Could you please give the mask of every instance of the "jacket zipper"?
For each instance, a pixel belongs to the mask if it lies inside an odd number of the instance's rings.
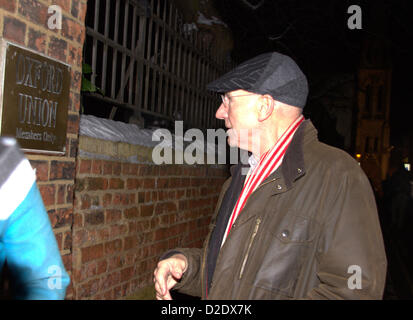
[[[206,257],[207,249],[209,245],[209,242],[210,238],[208,238],[203,254],[203,259],[201,267],[201,289],[203,294],[205,294],[205,298],[207,298],[208,294],[206,290],[207,284],[204,275],[206,271],[205,269]],[[261,222],[261,218],[256,219],[256,224],[252,235],[250,241],[246,254],[243,261],[239,276],[239,279],[241,279],[244,271],[245,265],[247,261],[249,254],[250,249],[257,233]],[[275,178],[258,186],[256,190],[254,192],[261,187],[276,180]]]
[[[207,253],[209,245],[210,237],[211,236],[209,236],[206,242],[206,243],[205,247],[203,251],[203,255],[201,269],[201,285],[202,295],[205,296],[206,299],[208,295],[207,288],[208,284],[206,282],[207,280],[204,276],[206,272],[205,268]]]
[[[247,262],[250,251],[251,248],[257,233],[261,222],[261,218],[257,218],[255,226],[248,246],[247,251],[244,257],[239,276],[239,280],[240,279],[242,278],[246,263]]]

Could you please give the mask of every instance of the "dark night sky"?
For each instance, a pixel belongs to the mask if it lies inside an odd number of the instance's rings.
[[[413,0],[359,0],[355,1],[337,0],[247,0],[252,5],[263,4],[254,10],[242,0],[217,0],[215,4],[225,22],[231,28],[235,41],[235,45],[232,56],[237,62],[241,62],[260,53],[270,51],[279,51],[292,57],[308,76],[311,88],[311,77],[319,72],[331,73],[342,72],[355,72],[360,62],[361,43],[368,36],[377,37],[388,46],[393,71],[391,113],[391,119],[392,139],[396,139],[400,135],[404,135],[412,131],[413,102],[413,82],[411,78],[413,69],[412,56],[410,49],[413,38]],[[347,25],[347,21],[351,14],[347,14],[347,8],[354,3],[362,8],[362,30],[350,30]],[[383,16],[379,16],[380,8],[379,3],[383,4]]]

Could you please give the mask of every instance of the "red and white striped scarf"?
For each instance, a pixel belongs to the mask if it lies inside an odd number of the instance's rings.
[[[286,151],[291,141],[293,136],[300,124],[304,121],[304,117],[301,115],[291,124],[278,140],[275,145],[261,156],[257,166],[252,171],[248,176],[231,216],[225,232],[222,244],[224,243],[231,229],[234,222],[245,205],[248,198],[267,177],[276,170],[281,164]]]

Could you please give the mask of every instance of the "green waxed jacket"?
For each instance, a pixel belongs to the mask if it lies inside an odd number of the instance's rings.
[[[249,198],[220,251],[207,299],[381,299],[385,284],[387,261],[373,193],[367,177],[355,160],[345,152],[319,142],[317,138],[317,132],[310,120],[305,120],[295,134],[279,169],[268,177]],[[205,242],[203,249],[185,248],[176,249],[188,258],[188,269],[175,288],[181,292],[206,298],[206,258],[210,233]],[[224,185],[217,206],[216,215],[231,181],[230,177]],[[215,217],[211,225],[211,232],[214,227]]]

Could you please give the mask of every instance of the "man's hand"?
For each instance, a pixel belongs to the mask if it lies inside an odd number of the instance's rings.
[[[181,254],[176,254],[171,257],[167,259],[162,260],[158,263],[157,267],[154,272],[154,279],[156,294],[156,298],[159,300],[172,300],[169,290],[174,287],[183,274],[187,269],[188,262],[185,256]]]

